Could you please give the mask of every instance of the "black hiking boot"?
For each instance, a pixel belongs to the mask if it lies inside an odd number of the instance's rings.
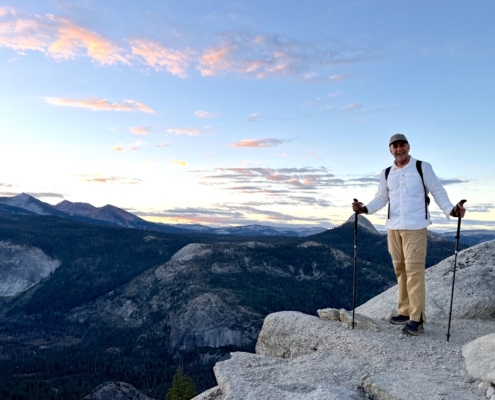
[[[408,316],[400,315],[400,314],[396,316],[390,318],[389,322],[392,324],[398,325],[402,325],[406,324],[409,320],[410,317]]]
[[[402,331],[405,334],[416,336],[423,332],[424,332],[423,322],[422,321],[418,322],[410,320],[403,328]]]

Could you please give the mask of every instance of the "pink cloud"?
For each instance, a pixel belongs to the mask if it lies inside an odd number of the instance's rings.
[[[49,46],[47,50],[54,58],[65,59],[73,59],[80,55],[81,51],[98,63],[104,65],[112,65],[118,63],[131,64],[122,54],[123,50],[108,39],[94,32],[89,31],[73,23],[69,20],[63,18],[59,20],[58,33],[58,38]]]
[[[281,144],[285,142],[287,142],[287,140],[283,140],[271,138],[267,138],[269,139],[256,139],[240,140],[242,141],[232,143],[232,147],[240,148],[244,147],[251,148],[267,148],[274,147]]]
[[[207,48],[203,53],[199,60],[198,69],[203,76],[210,76],[223,75],[229,73],[239,73],[243,75],[252,75],[258,78],[263,78],[268,76],[287,75],[295,69],[293,64],[297,63],[297,57],[282,49],[266,49],[266,47],[271,47],[266,40],[260,40],[258,36],[252,40],[250,44],[225,43]],[[253,56],[250,51],[258,51],[264,55]]]
[[[174,75],[184,78],[187,76],[186,71],[190,63],[192,51],[189,49],[182,51],[165,48],[159,43],[146,39],[132,39],[128,41],[131,45],[132,53],[133,54],[142,58],[146,64],[154,68],[158,71],[165,70]]]
[[[104,176],[97,174],[87,175],[89,174],[81,174],[79,175],[73,175],[78,178],[83,182],[89,183],[120,184],[129,184],[131,185],[140,183],[141,179],[112,176]]]
[[[134,127],[130,128],[131,132],[138,135],[146,135],[150,133],[151,133],[151,128],[142,126],[140,127]]]
[[[115,111],[128,112],[139,111],[149,113],[154,113],[153,109],[143,103],[131,100],[125,100],[121,103],[112,103],[106,100],[95,97],[90,97],[82,100],[63,98],[58,98],[46,97],[45,101],[50,104],[60,106],[83,108],[87,108],[96,111]]]
[[[130,64],[122,49],[109,39],[97,33],[87,30],[68,19],[51,15],[35,16],[24,18],[18,17],[18,13],[9,8],[2,8],[0,15],[7,20],[0,22],[0,47],[7,47],[19,52],[30,50],[39,51],[59,60],[73,59],[82,56],[87,56],[100,65],[112,65],[117,63]]]
[[[161,143],[155,146],[156,147],[167,147],[170,145],[166,143]]]

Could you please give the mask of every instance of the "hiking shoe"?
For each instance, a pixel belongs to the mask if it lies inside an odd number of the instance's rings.
[[[402,325],[406,324],[409,320],[410,317],[408,316],[400,315],[400,314],[396,316],[390,318],[389,322],[392,324],[398,325]]]
[[[403,328],[402,331],[403,333],[411,335],[416,336],[423,332],[424,332],[424,330],[423,323],[410,320]]]

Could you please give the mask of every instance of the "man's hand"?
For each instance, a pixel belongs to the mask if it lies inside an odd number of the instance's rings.
[[[364,213],[367,214],[368,212],[367,208],[366,207],[362,202],[360,202],[356,199],[354,199],[354,201],[352,204],[352,208],[355,213],[360,214]]]
[[[467,200],[461,200],[452,210],[450,214],[451,216],[456,217],[464,218],[464,216],[466,212],[466,210],[463,205],[466,201]]]

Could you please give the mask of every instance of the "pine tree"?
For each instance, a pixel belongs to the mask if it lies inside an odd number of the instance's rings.
[[[173,378],[172,387],[168,390],[166,400],[189,400],[197,395],[196,388],[193,380],[189,377],[183,374],[182,366],[179,366],[176,371],[176,373]]]

